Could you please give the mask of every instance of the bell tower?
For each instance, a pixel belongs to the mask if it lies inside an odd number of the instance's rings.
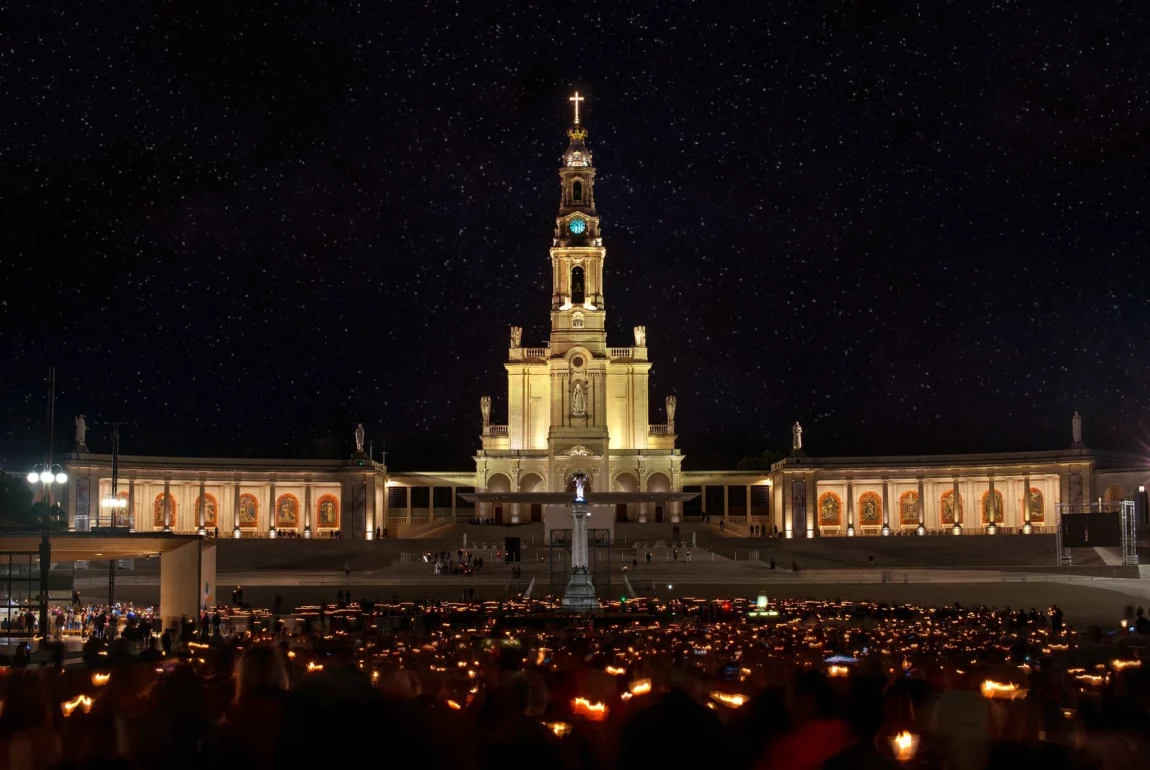
[[[576,92],[569,100],[574,116],[566,132],[568,143],[560,159],[558,212],[549,253],[552,270],[549,338],[543,347],[523,347],[523,327],[512,326],[506,363],[508,416],[506,425],[491,423],[491,399],[481,398],[482,448],[476,456],[476,488],[491,491],[570,491],[571,480],[581,474],[589,491],[673,491],[679,487],[681,456],[675,446],[674,420],[675,398],[666,398],[667,423],[650,424],[648,341],[646,326],[633,326],[633,342],[618,340],[609,348],[605,324],[604,247],[596,197],[596,172],[582,115],[583,96]],[[625,515],[643,522],[650,513],[660,522],[661,507],[636,509],[634,504]],[[514,522],[525,512],[513,505],[509,514]],[[560,520],[570,522],[570,510],[563,505]]]
[[[585,143],[589,132],[580,122],[580,104],[586,99],[577,92],[570,99],[574,107],[574,122],[567,131],[569,144],[560,161],[560,203],[550,255],[552,264],[553,278],[550,343],[552,356],[563,355],[575,346],[585,347],[595,356],[606,356],[606,341],[603,284],[603,268],[605,256],[595,201],[594,187],[596,171],[592,163],[592,156]]]

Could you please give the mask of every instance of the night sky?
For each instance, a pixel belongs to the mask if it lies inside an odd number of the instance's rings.
[[[662,396],[675,392],[687,468],[717,467],[768,448],[789,448],[791,422],[802,420],[809,455],[1054,449],[1069,446],[1071,413],[1082,411],[1088,446],[1137,450],[1150,446],[1150,273],[1147,268],[1147,58],[1136,3],[809,2],[552,2],[411,2],[197,2],[35,4],[0,12],[0,462],[15,468],[44,447],[44,373],[58,366],[58,450],[70,447],[73,415],[86,413],[92,451],[108,451],[106,420],[124,420],[123,453],[234,456],[344,456],[358,421],[393,469],[468,469],[479,442],[481,394],[494,397],[493,422],[505,423],[507,326],[523,325],[525,346],[541,346],[548,332],[550,246],[572,90],[580,90],[597,172],[596,196],[607,248],[606,297],[611,345],[631,345],[631,326],[646,324],[652,361],[652,422],[663,422]]]

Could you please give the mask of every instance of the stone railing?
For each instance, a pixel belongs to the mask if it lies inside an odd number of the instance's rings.
[[[508,425],[488,425],[485,429],[483,435],[488,436],[508,436]]]
[[[550,351],[546,346],[541,348],[523,348],[523,354],[525,359],[548,359]]]
[[[619,358],[633,358],[633,348],[608,348],[608,357],[614,359]]]
[[[664,435],[672,435],[671,426],[666,424],[653,424],[649,426],[649,435],[653,436]]]

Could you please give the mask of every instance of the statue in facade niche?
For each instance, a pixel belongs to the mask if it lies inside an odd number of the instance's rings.
[[[634,343],[636,347],[642,347],[646,346],[646,331],[645,326],[635,326],[633,330],[634,338]]]
[[[487,426],[490,422],[491,404],[491,398],[485,395],[480,398],[480,403],[483,425]]]
[[[517,348],[521,347],[522,335],[522,327],[512,326],[510,328],[510,346],[513,348]]]
[[[572,413],[575,415],[581,415],[585,414],[585,396],[582,383],[576,382],[574,385],[572,395]]]
[[[665,400],[666,417],[668,424],[673,424],[675,420],[676,409],[677,405],[677,398],[673,395],[668,395]]]
[[[802,428],[799,422],[796,421],[793,427],[793,445],[792,447],[794,451],[798,451],[802,450]]]
[[[1072,440],[1074,446],[1082,446],[1082,419],[1079,413],[1075,410],[1072,420]]]
[[[356,452],[362,454],[364,450],[364,443],[365,431],[362,424],[360,422],[354,432],[354,438],[356,446]]]
[[[81,414],[75,418],[75,443],[79,446],[86,446],[86,437],[87,427],[85,417],[85,415]]]

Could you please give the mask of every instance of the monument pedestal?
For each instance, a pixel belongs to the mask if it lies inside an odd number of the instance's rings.
[[[588,561],[588,542],[587,519],[590,513],[590,507],[582,497],[580,489],[576,499],[572,504],[572,512],[573,524],[571,536],[571,572],[561,603],[562,608],[569,611],[586,612],[598,610],[599,606],[594,586],[591,579]]]

